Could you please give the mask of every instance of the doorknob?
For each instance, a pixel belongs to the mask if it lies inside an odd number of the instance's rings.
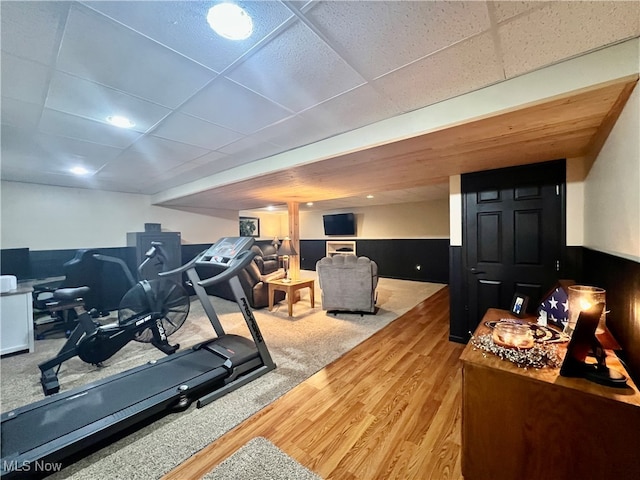
[[[469,269],[470,273],[474,274],[475,275],[486,273],[486,272],[478,270],[476,267],[472,267],[470,268]]]

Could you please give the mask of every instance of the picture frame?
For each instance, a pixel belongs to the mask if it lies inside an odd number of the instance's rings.
[[[511,313],[521,318],[521,317],[525,316],[528,304],[529,298],[528,296],[519,293],[515,293],[513,298],[510,309]]]
[[[239,230],[240,236],[249,237],[260,237],[260,219],[255,217],[239,217]]]

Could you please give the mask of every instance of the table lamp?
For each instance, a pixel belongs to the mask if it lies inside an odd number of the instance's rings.
[[[604,302],[598,302],[591,305],[585,305],[579,309],[576,323],[569,342],[564,360],[560,370],[560,375],[567,377],[581,377],[604,386],[623,388],[627,386],[627,378],[621,373],[616,370],[608,368],[606,364],[606,353],[595,335],[596,330],[605,306]],[[591,353],[596,361],[587,361],[587,358]]]
[[[278,249],[278,255],[283,258],[283,264],[285,271],[285,276],[282,282],[291,282],[291,279],[289,277],[289,257],[293,255],[298,255],[294,248],[289,237],[285,237],[282,242],[282,243]]]
[[[602,303],[604,307],[598,322],[597,333],[601,333],[605,330],[606,310],[606,291],[599,287],[580,285],[572,285],[568,287],[568,322],[565,328],[564,333],[571,336],[576,326],[577,321],[580,314],[595,304]]]

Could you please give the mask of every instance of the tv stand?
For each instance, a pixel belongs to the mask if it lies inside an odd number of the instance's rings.
[[[338,254],[345,254],[356,255],[356,242],[354,241],[344,240],[346,241],[326,241],[326,256],[331,257]]]

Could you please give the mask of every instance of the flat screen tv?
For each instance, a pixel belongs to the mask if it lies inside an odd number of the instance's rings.
[[[323,215],[324,231],[326,236],[338,236],[355,235],[356,231],[356,226],[355,215],[352,213],[344,213],[340,214]]]

